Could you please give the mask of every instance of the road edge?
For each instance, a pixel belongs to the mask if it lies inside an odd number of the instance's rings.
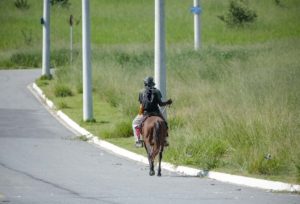
[[[223,182],[245,186],[263,189],[273,191],[298,192],[300,192],[300,185],[292,184],[276,181],[271,181],[267,180],[229,174],[225,173],[210,171],[206,171],[199,169],[192,168],[184,166],[178,166],[165,162],[161,163],[162,168],[169,171],[178,173],[182,175],[188,176],[201,177],[205,177]],[[125,157],[135,161],[144,163],[148,165],[148,159],[144,156],[134,153],[103,140],[99,139],[99,138],[80,126],[60,110],[57,110],[53,102],[47,98],[43,92],[35,83],[31,83],[28,87],[31,92],[38,98],[40,102],[44,104],[55,118],[56,118],[65,126],[73,132],[82,136],[87,136],[88,142],[103,148],[123,157]]]

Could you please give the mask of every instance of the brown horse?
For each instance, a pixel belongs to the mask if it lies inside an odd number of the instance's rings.
[[[144,141],[144,145],[147,153],[150,169],[149,175],[152,176],[155,174],[154,167],[154,162],[157,155],[159,154],[158,169],[158,171],[157,176],[161,176],[161,163],[164,146],[165,139],[167,136],[167,127],[165,122],[161,117],[157,116],[149,116],[145,121],[143,125],[141,133],[142,133]]]

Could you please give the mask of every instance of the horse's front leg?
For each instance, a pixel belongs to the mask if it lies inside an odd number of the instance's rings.
[[[161,176],[161,163],[163,151],[163,147],[162,147],[159,153],[159,161],[158,168],[158,172],[157,176]]]

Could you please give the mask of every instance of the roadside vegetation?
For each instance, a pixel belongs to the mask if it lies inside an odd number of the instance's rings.
[[[296,0],[236,1],[220,1],[216,0],[202,1],[203,11],[202,16],[202,48],[196,53],[193,49],[193,29],[192,14],[188,12],[192,2],[166,0],[167,78],[167,93],[175,103],[167,109],[170,129],[170,145],[165,152],[164,160],[177,164],[187,165],[199,168],[253,176],[295,183],[300,183],[300,60],[299,56],[300,52],[300,2]],[[51,33],[52,67],[56,68],[53,79],[38,79],[37,83],[55,103],[57,108],[61,109],[77,122],[99,137],[144,155],[144,149],[134,149],[131,128],[131,122],[137,112],[138,106],[137,95],[143,84],[143,78],[148,75],[153,75],[153,39],[154,27],[153,2],[145,0],[133,0],[126,2],[111,0],[91,1],[92,57],[94,105],[94,121],[87,123],[82,121],[82,82],[80,2],[68,0],[68,7],[52,5]],[[0,67],[6,68],[27,67],[41,67],[41,26],[38,21],[42,13],[42,2],[35,0],[27,0],[30,7],[26,9],[19,9],[7,0],[2,0],[0,4],[0,16],[2,24],[0,46]],[[73,63],[69,63],[69,33],[68,18],[71,13],[75,18]],[[232,8],[239,5],[244,11],[239,10],[247,20],[234,20],[236,13]]]

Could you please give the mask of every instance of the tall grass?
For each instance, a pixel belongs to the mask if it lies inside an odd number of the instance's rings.
[[[174,99],[174,104],[169,110],[170,136],[171,146],[166,153],[166,158],[172,162],[197,166],[208,169],[231,169],[252,174],[273,175],[297,175],[297,157],[300,153],[299,126],[300,105],[299,84],[300,71],[299,67],[300,61],[297,56],[297,52],[300,41],[295,39],[245,46],[213,46],[203,47],[200,52],[194,52],[187,48],[175,47],[167,52],[168,60],[168,96]],[[117,108],[123,115],[126,122],[122,122],[122,128],[127,123],[130,127],[130,120],[136,115],[138,106],[137,94],[143,84],[142,79],[147,75],[152,75],[153,65],[153,49],[145,46],[130,48],[119,46],[120,47],[94,49],[93,68],[93,80],[94,92],[113,107]],[[67,81],[74,87],[80,85],[81,65],[64,67],[57,71],[57,80]],[[271,155],[270,159],[266,159],[266,155]],[[121,131],[117,127],[116,131]],[[106,133],[105,137],[110,137]]]
[[[260,174],[275,175],[295,172],[295,167],[292,161],[296,158],[299,152],[299,109],[300,105],[299,90],[300,84],[298,78],[300,73],[299,66],[300,60],[296,58],[299,40],[292,40],[279,43],[266,43],[262,49],[260,45],[253,46],[232,48],[228,50],[213,48],[204,49],[197,57],[191,56],[182,61],[186,62],[186,69],[181,65],[176,67],[177,61],[171,65],[172,80],[170,94],[175,100],[176,114],[186,119],[184,135],[185,152],[180,148],[182,142],[178,143],[178,149],[174,148],[167,156],[174,161],[178,157],[184,158],[184,153],[189,155],[186,164],[194,164],[211,168],[231,166],[247,172]],[[270,161],[263,158],[270,153],[273,157]],[[177,128],[171,135],[175,134],[176,138],[183,135],[178,135]],[[181,51],[180,56],[185,56]],[[188,83],[183,82],[188,78]],[[274,59],[280,54],[280,58]]]

